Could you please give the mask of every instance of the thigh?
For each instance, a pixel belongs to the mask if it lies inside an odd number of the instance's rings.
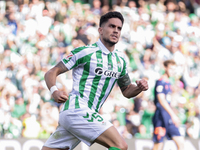
[[[172,139],[176,144],[179,150],[184,150],[184,137],[180,136],[173,136]]]
[[[166,134],[166,129],[164,123],[162,119],[158,119],[153,122],[154,128],[153,138],[153,142],[158,143],[160,143],[164,141],[164,138]]]
[[[181,137],[178,127],[177,127],[172,123],[168,125],[167,130],[167,137],[168,139],[172,139],[172,137]]]
[[[159,143],[154,143],[153,150],[162,150],[163,146],[163,142]]]
[[[83,108],[71,110],[67,110],[61,113],[60,116],[59,122],[61,126],[65,127],[65,129],[75,136],[75,137],[89,146],[91,146],[94,142],[94,140],[98,137],[105,131],[112,126],[113,126],[110,122],[105,119],[98,113],[86,107],[87,108]]]
[[[58,126],[55,132],[49,137],[45,143],[43,149],[41,150],[66,150],[75,148],[80,142],[80,140],[78,139],[72,134],[64,128],[62,126]]]
[[[109,128],[105,131],[98,137],[96,138],[95,142],[96,142],[108,148],[111,147],[123,147],[121,146],[126,145],[126,142],[125,141],[114,126],[113,126]]]

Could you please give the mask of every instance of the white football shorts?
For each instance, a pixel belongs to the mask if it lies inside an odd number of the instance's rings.
[[[69,148],[69,150],[73,149],[82,141],[89,146],[91,146],[96,138],[100,135],[106,130],[110,127],[113,126],[110,122],[106,120],[98,113],[86,107],[87,108],[70,109],[63,111],[59,114],[59,125],[56,130],[49,138],[45,143],[44,146],[52,148],[58,148],[62,149]]]

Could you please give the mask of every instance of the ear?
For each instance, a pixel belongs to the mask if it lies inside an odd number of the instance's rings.
[[[100,27],[98,29],[99,34],[101,35],[103,31],[103,29],[104,28]]]

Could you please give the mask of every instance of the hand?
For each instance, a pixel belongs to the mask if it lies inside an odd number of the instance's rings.
[[[175,125],[176,126],[178,127],[180,123],[180,119],[174,114],[175,115],[171,116],[172,121]]]
[[[144,79],[140,79],[142,80],[137,80],[136,83],[137,85],[141,91],[145,91],[148,90],[148,84],[146,80]]]
[[[66,92],[57,90],[55,91],[54,91],[52,95],[55,101],[59,103],[63,103],[68,100],[68,94]]]

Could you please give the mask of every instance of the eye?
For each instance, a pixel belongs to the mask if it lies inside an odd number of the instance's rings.
[[[111,28],[115,28],[115,26],[114,25],[110,25]]]

